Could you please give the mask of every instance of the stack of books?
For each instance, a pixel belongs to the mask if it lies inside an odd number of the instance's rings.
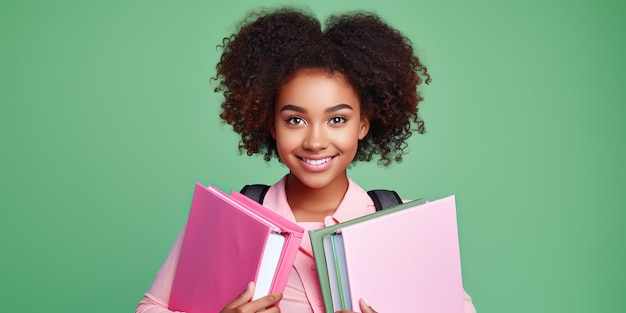
[[[326,312],[333,312],[341,310],[359,311],[359,301],[363,296],[379,312],[430,312],[447,313],[464,312],[460,257],[456,217],[456,209],[454,195],[443,199],[426,203],[423,199],[409,202],[348,221],[309,232]]]
[[[455,196],[429,202],[422,199],[409,202],[348,221],[309,232],[326,312],[345,310],[359,311],[359,301],[362,296],[379,312],[429,312],[448,313],[463,312],[463,292],[456,215]],[[170,310],[189,312],[218,312],[241,292],[250,281],[256,281],[254,300],[273,292],[283,292],[303,236],[303,228],[235,191],[229,195],[212,186],[205,187],[197,183],[194,194],[170,297]]]

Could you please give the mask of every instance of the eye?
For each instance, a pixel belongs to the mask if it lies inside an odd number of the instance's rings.
[[[306,124],[305,120],[300,117],[294,116],[292,117],[288,117],[290,118],[286,119],[287,124],[296,125],[306,125]]]
[[[347,120],[348,119],[343,116],[334,116],[327,122],[330,124],[341,124],[346,122]]]

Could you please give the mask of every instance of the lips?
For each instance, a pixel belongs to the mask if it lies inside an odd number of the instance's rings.
[[[330,167],[335,156],[330,157],[310,159],[312,158],[297,157],[300,160],[303,167],[304,168],[309,171],[316,172],[324,171]]]

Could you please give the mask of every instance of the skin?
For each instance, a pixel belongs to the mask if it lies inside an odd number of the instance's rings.
[[[359,98],[357,94],[341,73],[329,73],[323,70],[306,70],[300,72],[280,88],[275,105],[275,117],[270,131],[276,141],[278,153],[281,160],[290,170],[286,185],[287,199],[297,222],[323,221],[326,216],[332,215],[342,200],[348,186],[346,170],[356,155],[359,140],[365,137],[369,129],[369,120],[361,115]]]
[[[341,73],[331,73],[321,69],[302,70],[280,88],[276,99],[274,119],[270,128],[271,134],[276,141],[278,153],[281,160],[290,170],[285,187],[288,202],[297,221],[302,222],[323,221],[326,216],[332,215],[342,201],[349,184],[346,170],[356,155],[359,140],[363,139],[369,131],[369,120],[361,114],[359,96]],[[247,289],[224,308],[220,313],[232,313],[255,312],[263,308],[267,308],[264,312],[281,312],[277,306],[273,306],[282,298],[282,294],[275,293],[251,302],[255,284],[251,283]],[[377,313],[361,298],[360,306],[362,313]],[[350,311],[339,311],[345,313]]]
[[[258,299],[254,301],[250,301],[254,294],[255,285],[254,282],[250,282],[245,290],[222,309],[219,313],[254,313],[264,308],[267,308],[262,312],[273,313],[279,313],[280,309],[274,305],[282,298],[282,293],[274,293]]]
[[[365,298],[361,298],[359,302],[359,303],[361,310],[362,313],[379,313],[376,311],[370,306]],[[356,312],[343,310],[341,311],[337,311],[337,313],[354,313]]]

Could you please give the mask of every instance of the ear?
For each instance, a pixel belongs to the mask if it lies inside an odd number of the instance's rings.
[[[358,135],[358,139],[361,140],[366,136],[368,132],[370,127],[370,123],[368,118],[364,116],[362,118],[361,116],[360,126]]]

